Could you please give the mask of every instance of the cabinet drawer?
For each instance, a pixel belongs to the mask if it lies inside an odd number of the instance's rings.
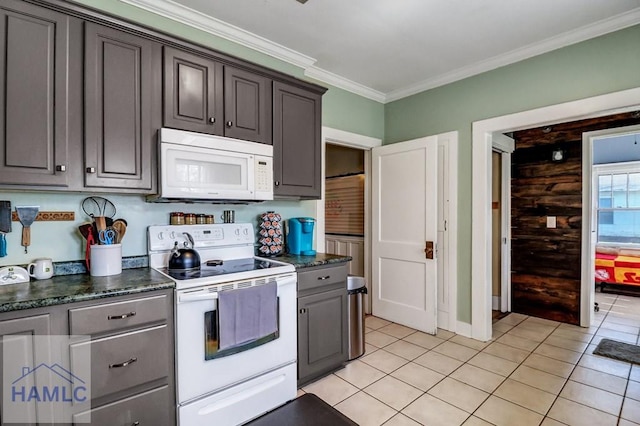
[[[170,398],[168,385],[163,387],[156,389],[97,408],[73,416],[73,424],[88,424],[90,418],[90,424],[96,426],[113,426],[150,425],[171,425],[175,424],[172,418],[169,406]]]
[[[346,290],[347,270],[346,263],[338,266],[324,267],[309,269],[304,269],[298,272],[298,292],[308,290],[340,283],[344,282]]]
[[[94,399],[162,378],[167,377],[169,373],[169,352],[168,329],[167,324],[147,329],[77,344],[71,345],[71,360],[79,359],[79,355],[86,345],[90,345],[91,359],[91,394]]]
[[[166,295],[136,299],[69,310],[69,327],[71,335],[90,335],[119,330],[150,323],[166,321],[168,314],[168,303]]]

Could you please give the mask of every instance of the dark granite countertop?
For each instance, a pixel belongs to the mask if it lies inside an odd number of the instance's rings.
[[[348,256],[334,255],[333,254],[317,253],[316,255],[308,256],[285,254],[274,259],[280,261],[293,264],[297,269],[320,266],[331,264],[345,263],[352,260],[352,257]]]
[[[158,272],[150,268],[136,268],[134,269],[124,269],[121,274],[103,277],[93,277],[88,274],[63,275],[44,280],[33,280],[29,283],[13,284],[0,286],[0,312],[5,312],[63,304],[101,298],[124,295],[171,288],[175,288],[175,283],[171,280]]]

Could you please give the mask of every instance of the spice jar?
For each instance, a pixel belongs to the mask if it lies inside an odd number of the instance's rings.
[[[203,214],[198,214],[196,217],[196,223],[199,224],[206,224],[206,216]]]
[[[214,216],[212,215],[206,215],[205,218],[205,223],[208,224],[214,224]]]
[[[193,213],[185,213],[184,216],[184,224],[187,225],[195,225],[196,223],[196,215]]]
[[[171,212],[170,215],[170,224],[173,225],[184,225],[185,223],[184,213],[180,212]]]

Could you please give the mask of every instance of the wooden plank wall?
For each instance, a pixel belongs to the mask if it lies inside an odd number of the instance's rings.
[[[512,311],[563,322],[579,324],[580,318],[582,196],[582,134],[586,132],[638,124],[640,120],[637,113],[627,113],[554,125],[549,129],[537,128],[514,132],[515,150],[512,156],[512,178],[511,182],[512,200]],[[565,149],[566,161],[552,163],[551,158],[554,149]],[[549,230],[546,226],[546,216],[557,216],[557,228]]]
[[[360,236],[364,236],[364,188],[365,174],[355,174],[357,175],[331,178],[327,178],[325,182],[325,233],[332,234]]]

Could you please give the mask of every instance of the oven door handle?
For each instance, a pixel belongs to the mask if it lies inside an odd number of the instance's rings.
[[[178,302],[183,303],[194,302],[206,300],[214,300],[218,299],[218,292],[208,292],[206,293],[192,294],[186,293],[188,294],[180,294],[178,297]]]

